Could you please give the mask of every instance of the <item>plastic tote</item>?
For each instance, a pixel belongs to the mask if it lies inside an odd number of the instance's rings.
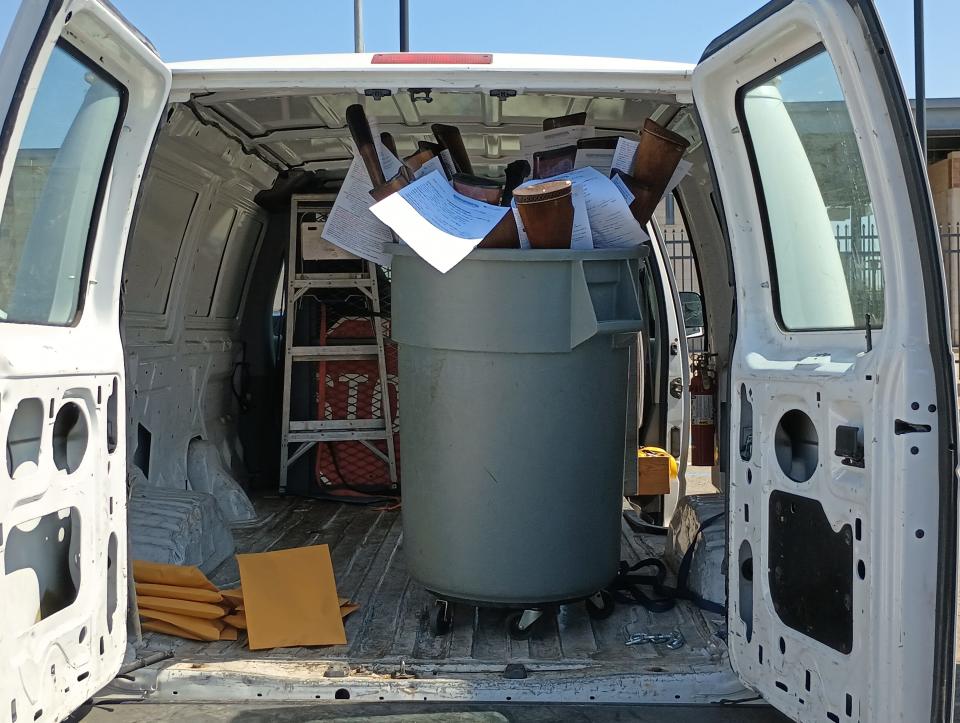
[[[648,248],[591,250],[476,250],[443,275],[405,246],[392,246],[392,334],[399,347],[404,550],[411,576],[440,598],[478,604],[521,607],[586,598],[607,585],[615,576],[620,555],[620,529],[629,349],[642,325],[636,282],[638,265]]]

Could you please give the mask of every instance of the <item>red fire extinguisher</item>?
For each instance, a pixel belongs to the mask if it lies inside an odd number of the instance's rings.
[[[690,387],[691,409],[691,464],[695,466],[713,466],[715,462],[716,404],[716,372],[712,362],[716,354],[702,353],[691,354],[691,376]]]

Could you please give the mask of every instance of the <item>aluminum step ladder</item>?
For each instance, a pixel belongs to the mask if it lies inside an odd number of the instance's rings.
[[[379,289],[376,264],[359,258],[319,238],[322,221],[303,223],[306,216],[315,214],[322,219],[327,217],[336,194],[298,194],[291,197],[289,243],[285,271],[285,313],[284,360],[279,485],[279,493],[286,494],[288,469],[320,442],[358,441],[387,465],[391,485],[397,485],[397,472],[392,413],[390,402]],[[309,362],[374,360],[378,363],[380,398],[380,418],[359,419],[291,421],[291,395],[293,364]],[[356,289],[365,297],[374,332],[371,343],[294,346],[296,315],[301,301],[309,292],[324,289]],[[350,261],[356,264],[358,272],[306,273],[302,271],[304,261]],[[385,441],[386,453],[375,445],[375,441]],[[305,225],[308,233],[305,244],[303,229]]]

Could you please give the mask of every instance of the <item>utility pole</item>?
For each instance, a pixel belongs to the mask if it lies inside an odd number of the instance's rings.
[[[400,52],[409,52],[409,5],[408,0],[399,0],[399,7],[400,42]]]
[[[914,29],[915,51],[915,122],[920,142],[924,167],[927,161],[926,114],[925,82],[924,18],[923,7],[923,0],[914,0]]]
[[[354,0],[354,52],[359,53],[364,52],[363,25],[362,0]]]

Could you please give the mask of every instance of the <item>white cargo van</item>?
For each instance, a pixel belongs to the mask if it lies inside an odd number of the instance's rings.
[[[914,127],[886,37],[870,0],[775,0],[712,42],[697,65],[585,57],[410,53],[248,58],[167,65],[106,0],[36,0],[23,3],[0,59],[0,160],[0,434],[6,462],[0,466],[0,721],[61,720],[113,679],[128,651],[128,537],[175,545],[196,532],[202,544],[260,550],[328,542],[340,585],[363,606],[347,623],[348,646],[251,652],[240,643],[195,643],[152,635],[130,644],[148,652],[174,648],[174,657],[119,682],[157,701],[357,700],[711,703],[750,698],[756,692],[795,721],[944,721],[952,719],[957,547],[957,405],[938,237]],[[430,624],[432,598],[405,575],[398,514],[276,495],[277,370],[271,317],[286,246],[289,195],[306,187],[334,194],[352,157],[342,112],[359,101],[406,153],[435,121],[459,125],[478,172],[496,177],[544,118],[583,110],[595,128],[634,132],[649,116],[690,140],[691,171],[675,192],[698,260],[710,350],[718,355],[718,453],[713,475],[726,503],[722,562],[709,571],[726,595],[726,619],[683,601],[667,613],[620,605],[607,621],[590,620],[579,606],[564,607],[538,637],[512,641],[497,610],[457,610],[450,635],[436,635]],[[662,446],[688,435],[679,383],[685,362],[668,267],[659,253],[643,278],[659,328],[645,372],[644,440]],[[250,494],[252,518],[231,531],[197,528],[201,480],[214,495],[250,505],[236,478]],[[626,633],[676,630],[687,639],[677,651],[660,644],[624,646]],[[662,539],[624,531],[626,558],[661,554]],[[876,226],[876,239],[844,247],[833,236],[837,225],[855,239],[865,223]],[[229,560],[210,573],[220,583],[237,581]],[[141,501],[128,518],[128,477]]]

